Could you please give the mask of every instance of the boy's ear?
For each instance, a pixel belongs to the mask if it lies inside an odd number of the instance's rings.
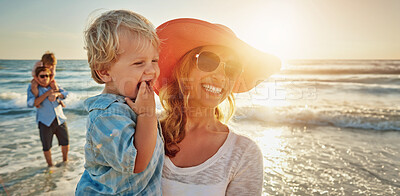
[[[112,79],[111,75],[110,75],[108,70],[95,70],[95,71],[102,81],[106,83],[112,81]]]

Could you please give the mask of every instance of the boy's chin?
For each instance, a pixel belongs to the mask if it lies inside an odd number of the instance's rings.
[[[131,96],[127,95],[124,95],[124,97],[126,97],[132,100],[135,100],[137,96],[137,94],[133,95],[129,95]]]

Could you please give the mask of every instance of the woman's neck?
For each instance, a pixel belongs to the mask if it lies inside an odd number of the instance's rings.
[[[187,118],[186,131],[199,130],[218,130],[221,124],[219,120],[217,118],[216,120],[215,112],[215,108],[194,107],[187,107],[186,112]]]

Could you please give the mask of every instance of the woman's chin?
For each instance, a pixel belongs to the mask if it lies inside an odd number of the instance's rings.
[[[189,100],[189,107],[198,108],[207,109],[205,108],[212,109],[218,107],[218,105],[221,103],[220,99],[202,98],[200,99],[193,99]]]

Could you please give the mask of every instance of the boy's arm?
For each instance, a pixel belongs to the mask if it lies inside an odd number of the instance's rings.
[[[35,107],[39,107],[42,102],[50,95],[53,93],[53,90],[51,89],[45,92],[45,93],[38,97],[34,100],[34,105]]]
[[[54,79],[52,81],[51,79],[50,86],[53,90],[58,91],[59,89],[59,87]]]
[[[64,90],[64,89],[59,86],[57,87],[58,91],[56,91],[53,89],[52,88],[53,92],[50,96],[49,94],[49,100],[51,101],[55,101],[57,98],[64,99],[67,97],[68,93],[68,92]]]
[[[68,98],[67,97],[69,93],[67,92],[69,91],[67,91],[58,85],[57,84],[57,88],[59,92],[59,93],[58,97],[62,99]]]
[[[56,88],[59,90],[54,90],[52,87],[52,89],[54,93],[53,94],[55,98],[58,98],[65,99],[69,93],[59,86]]]
[[[147,86],[146,82],[142,82],[139,89],[138,94],[136,98],[136,102],[134,103],[128,98],[125,99],[130,107],[134,110],[137,115],[137,121],[135,134],[134,139],[134,145],[137,150],[137,154],[135,162],[134,173],[139,173],[145,170],[152,157],[155,148],[157,135],[157,121],[155,111],[155,106],[154,93],[151,87]]]
[[[31,82],[31,90],[33,94],[33,96],[34,94],[36,98],[37,97],[39,93],[38,90],[37,76],[35,75],[35,71],[37,67],[42,67],[43,65],[41,61],[37,61],[33,67],[32,71],[32,75],[33,79]]]
[[[33,67],[32,70],[32,77],[35,78],[36,77],[35,72],[37,67],[43,67],[43,65],[41,61],[37,61]]]
[[[30,108],[34,107],[34,104],[36,97],[32,92],[32,86],[31,83],[28,87],[27,92],[27,107],[31,107]]]
[[[38,86],[38,84],[35,78],[31,80],[31,91],[35,97],[37,97],[39,93]]]
[[[135,162],[134,173],[139,173],[145,170],[152,157],[156,143],[157,131],[157,121],[155,113],[153,116],[145,115],[139,115],[137,118],[137,122],[134,143],[135,148],[136,146],[137,152],[136,160]]]

